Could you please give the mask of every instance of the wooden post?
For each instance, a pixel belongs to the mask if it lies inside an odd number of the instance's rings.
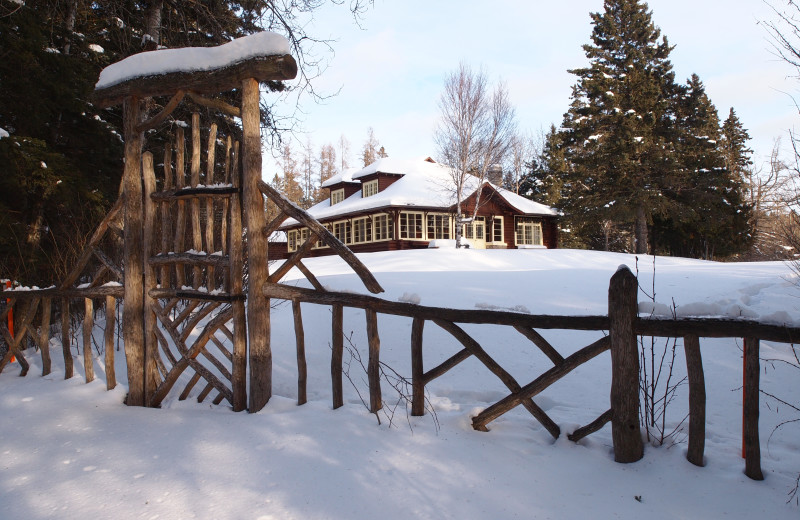
[[[380,383],[380,361],[379,357],[380,349],[380,341],[378,331],[377,318],[377,314],[373,309],[366,308],[366,322],[369,347],[368,370],[368,377],[370,397],[370,412],[377,413],[382,407],[382,399]]]
[[[303,324],[300,303],[299,299],[294,299],[292,303],[296,341],[298,373],[298,406],[307,403],[307,371],[305,351]]]
[[[104,335],[105,366],[107,385],[107,390],[112,390],[116,385],[114,344],[116,315],[116,299],[112,296],[106,296],[105,312],[106,316],[106,323]]]
[[[639,423],[639,365],[638,350],[633,325],[638,312],[637,298],[638,286],[637,279],[627,267],[620,267],[610,280],[608,303],[609,307],[608,311],[610,326],[609,334],[611,343],[612,377],[610,402],[613,411],[612,426],[612,433],[615,457],[615,462],[628,463],[640,460],[643,456],[643,446]]]
[[[38,344],[41,350],[42,362],[42,376],[48,375],[51,371],[51,359],[49,346],[50,334],[51,312],[51,298],[43,298],[41,303],[42,309],[42,313]]]
[[[141,121],[140,99],[134,96],[125,98],[123,105],[124,120],[125,162],[123,177],[125,200],[124,251],[125,266],[124,279],[123,336],[124,340],[128,375],[128,395],[125,403],[132,406],[145,406],[144,375],[144,341],[143,244],[143,218],[141,160],[143,141],[143,134],[135,129]]]
[[[63,298],[62,301],[61,330],[62,352],[64,360],[65,374],[65,379],[70,379],[73,375],[73,362],[70,345],[70,338],[71,334],[70,329],[70,321],[69,298]]]
[[[172,218],[169,201],[164,201],[160,204],[161,212],[161,242],[160,253],[166,254],[172,250],[172,239],[174,235],[171,233],[172,227]],[[163,190],[167,191],[172,189],[172,142],[165,142],[163,165],[164,177]],[[170,279],[171,269],[169,265],[164,265],[161,269],[160,279],[161,287],[165,288],[170,287]]]
[[[192,114],[192,153],[190,167],[190,179],[191,187],[196,187],[199,183],[201,152],[200,125],[200,114],[196,112]],[[194,197],[191,201],[191,211],[193,246],[194,251],[203,251],[202,236],[200,221],[200,203],[198,198]],[[195,265],[193,272],[193,281],[192,286],[196,289],[203,285],[202,274],[202,269],[199,265]]]
[[[412,322],[411,345],[412,394],[412,416],[423,416],[425,412],[424,399],[424,391],[425,387],[424,374],[423,351],[423,331],[425,320],[419,317],[415,317]]]
[[[760,382],[759,361],[760,342],[758,338],[749,337],[744,339],[745,346],[744,355],[745,370],[744,377],[745,381],[744,388],[745,395],[743,404],[744,418],[744,425],[743,434],[745,445],[745,475],[754,480],[764,480],[760,462],[760,445],[758,425],[759,419]]]
[[[14,326],[13,309],[9,309],[7,314],[8,324],[8,329],[10,334],[13,339],[14,335]],[[12,289],[12,280],[6,280],[5,285],[5,289]],[[9,362],[12,363],[15,361],[13,354],[10,358]],[[7,299],[6,304],[10,305],[12,299]]]
[[[185,185],[185,141],[183,127],[178,127],[176,131],[176,157],[175,161],[176,181],[175,185],[176,189],[182,189]],[[186,215],[185,202],[182,198],[177,201],[177,213],[175,225],[175,236],[173,252],[184,252],[184,246],[186,227]],[[186,278],[183,264],[176,264],[176,287],[179,289],[186,284]]]
[[[93,356],[92,351],[92,334],[94,326],[94,314],[93,301],[89,298],[85,298],[85,311],[83,323],[83,350],[85,374],[85,381],[88,383],[94,380]]]
[[[243,264],[242,221],[240,196],[231,196],[228,217],[230,230],[227,247],[229,258],[229,272],[226,277],[230,285],[226,288],[235,299],[232,304],[233,316],[232,384],[233,402],[233,410],[238,412],[247,409],[247,390],[246,386],[247,370],[247,337],[246,308],[243,298]],[[240,176],[236,167],[237,159],[234,153],[231,183],[236,187],[240,187]]]
[[[144,302],[143,306],[144,318],[144,367],[145,371],[144,392],[144,403],[149,406],[151,398],[155,393],[162,380],[156,362],[158,355],[159,343],[156,335],[157,319],[153,307],[153,298],[149,295],[149,291],[157,287],[156,267],[150,265],[148,261],[153,255],[157,233],[155,228],[156,224],[156,206],[151,198],[152,193],[156,191],[156,184],[153,156],[150,152],[145,152],[142,157],[143,179],[143,197],[144,219],[143,237],[144,277]],[[166,234],[166,228],[161,230]]]
[[[215,217],[213,197],[205,197],[206,228],[205,229],[205,249],[208,254],[213,254],[216,250],[214,242]],[[215,151],[217,132],[217,124],[213,123],[210,128],[207,147],[207,164],[205,180],[206,187],[214,184]],[[207,274],[206,280],[206,285],[209,291],[216,289],[215,274],[213,265],[206,268]]]
[[[332,307],[332,348],[331,367],[333,410],[343,406],[343,389],[342,385],[343,369],[343,306],[335,303]]]
[[[703,460],[705,436],[706,398],[703,367],[698,335],[689,335],[684,337],[684,347],[686,360],[689,389],[689,444],[687,458],[691,463],[700,466],[704,465]]]
[[[262,173],[261,145],[260,132],[259,85],[257,79],[249,78],[242,81],[242,114],[243,148],[242,194],[246,226],[248,230],[248,261],[249,275],[247,319],[250,356],[250,381],[249,410],[252,414],[262,409],[270,399],[272,388],[272,357],[270,341],[270,312],[269,301],[263,293],[263,288],[268,278],[268,242],[263,233],[266,223],[263,198],[258,186]]]

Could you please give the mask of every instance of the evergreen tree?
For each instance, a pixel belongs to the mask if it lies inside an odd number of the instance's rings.
[[[648,223],[654,215],[666,214],[671,208],[670,199],[663,195],[680,180],[675,178],[674,133],[674,74],[668,58],[672,48],[654,25],[646,3],[636,0],[604,0],[604,12],[591,14],[593,23],[592,42],[583,47],[590,64],[586,67],[569,71],[579,78],[573,89],[572,103],[563,120],[561,138],[569,167],[564,185],[567,194],[563,206],[569,221],[577,229],[596,226],[600,223],[633,228],[636,253],[646,253],[648,248]]]
[[[745,203],[741,176],[727,168],[723,147],[717,110],[706,94],[704,86],[697,75],[692,75],[677,100],[678,110],[677,126],[679,130],[676,148],[684,181],[682,185],[668,194],[675,202],[672,213],[664,217],[657,217],[654,228],[658,244],[667,252],[674,255],[700,257],[710,259],[716,255],[725,256],[744,251],[748,247],[750,232],[747,216],[749,209]]]

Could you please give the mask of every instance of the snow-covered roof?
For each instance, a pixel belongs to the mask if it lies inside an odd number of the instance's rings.
[[[207,71],[227,67],[257,57],[281,55],[289,54],[290,50],[288,40],[279,34],[264,31],[236,39],[228,43],[215,47],[192,47],[160,50],[136,54],[107,67],[101,73],[95,88],[100,90],[134,78],[156,76],[176,72],[186,72]]]
[[[356,168],[350,168],[341,173],[338,173],[325,181],[321,185],[322,188],[327,188],[336,184],[343,182],[360,182],[358,181],[354,181],[353,176],[356,173],[360,171]]]
[[[447,208],[456,203],[455,191],[449,167],[430,161],[426,158],[411,160],[384,158],[352,174],[353,180],[378,172],[402,174],[403,176],[379,193],[366,198],[358,191],[343,201],[331,206],[329,198],[308,209],[309,214],[319,220],[326,220],[333,217],[352,214],[380,208],[396,207],[417,208]],[[522,213],[540,215],[557,215],[556,211],[549,207],[526,199],[510,191],[487,183],[494,188],[507,203]],[[478,187],[477,177],[465,187],[465,198],[473,193]],[[290,218],[282,223],[282,228],[298,224],[295,219]]]

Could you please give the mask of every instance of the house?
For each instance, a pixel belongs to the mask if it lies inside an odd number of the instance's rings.
[[[455,240],[455,190],[449,168],[430,159],[403,160],[386,157],[360,170],[341,173],[324,182],[321,187],[328,190],[329,198],[306,210],[355,252],[365,252],[425,248],[433,241]],[[480,195],[477,218],[464,224],[463,234],[472,248],[556,248],[558,244],[557,212],[550,207],[534,202],[489,182],[479,183],[476,177],[464,190],[468,195],[462,203],[464,217],[471,217],[478,191]],[[290,217],[279,228],[287,233],[287,254],[295,252],[307,239],[309,230]],[[312,256],[329,254],[329,247],[315,244]]]

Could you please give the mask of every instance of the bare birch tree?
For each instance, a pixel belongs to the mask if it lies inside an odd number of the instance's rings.
[[[461,248],[463,225],[466,220],[463,213],[463,203],[466,195],[465,188],[478,188],[485,182],[489,169],[492,165],[501,164],[507,152],[516,127],[515,112],[508,98],[508,91],[503,83],[498,84],[492,92],[488,90],[486,73],[482,70],[474,71],[462,62],[457,69],[445,78],[444,90],[439,101],[440,120],[433,136],[442,162],[451,168],[452,187],[456,196],[456,246]],[[480,203],[481,190],[477,189],[472,219],[476,216]]]

